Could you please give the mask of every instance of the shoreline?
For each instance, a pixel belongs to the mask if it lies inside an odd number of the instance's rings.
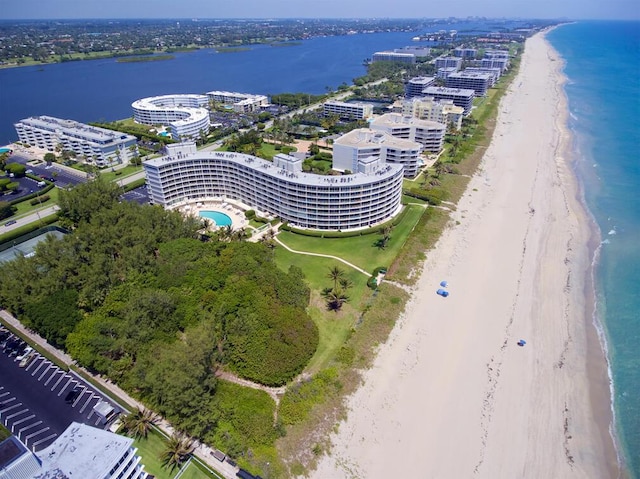
[[[598,241],[586,205],[580,201],[580,189],[567,121],[569,112],[564,86],[563,61],[545,37],[548,30],[529,39],[520,72],[500,104],[496,129],[477,173],[473,177],[447,229],[425,263],[416,292],[370,370],[365,373],[362,387],[348,399],[349,416],[332,437],[332,455],[323,457],[313,477],[391,477],[397,475],[437,477],[623,477],[612,433],[613,419],[608,362],[594,322],[593,243]],[[445,300],[434,298],[432,289],[442,279],[449,279],[453,295]],[[525,347],[514,346],[519,337],[528,339]]]

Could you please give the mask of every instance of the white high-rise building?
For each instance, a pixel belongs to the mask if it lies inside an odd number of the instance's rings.
[[[423,92],[426,97],[432,97],[436,100],[452,100],[455,105],[463,108],[465,116],[470,114],[472,109],[475,92],[471,89],[465,89],[441,87],[429,87]]]
[[[149,160],[143,162],[150,197],[153,203],[169,208],[188,201],[216,198],[235,201],[257,211],[263,216],[276,216],[296,227],[323,230],[348,230],[366,228],[385,222],[400,212],[402,191],[403,171],[402,164],[386,164],[378,158],[366,158],[361,161],[348,162],[348,168],[353,173],[340,176],[319,175],[301,172],[296,159],[279,156],[273,163],[250,155],[228,152],[197,151],[193,143],[167,145],[167,156]]]
[[[446,87],[450,88],[467,89],[473,90],[476,97],[481,97],[486,96],[487,89],[493,84],[494,74],[492,73],[476,72],[468,70],[448,75],[446,79]]]
[[[54,152],[59,146],[64,150],[75,152],[77,159],[93,162],[100,167],[109,166],[127,161],[137,154],[137,140],[135,136],[115,131],[83,124],[75,121],[46,116],[24,118],[14,125],[21,142]]]

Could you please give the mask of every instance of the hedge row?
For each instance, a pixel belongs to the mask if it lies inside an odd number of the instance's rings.
[[[54,187],[54,183],[47,182],[47,186],[42,188],[42,189],[28,195],[18,198],[9,202],[13,207],[19,203],[33,199],[46,193],[50,191]],[[28,177],[37,181],[43,181],[42,179],[36,176],[28,174]]]
[[[44,225],[49,225],[54,223],[58,221],[59,217],[57,213],[52,214],[43,218],[39,221],[33,222],[10,231],[4,234],[0,235],[0,244],[15,240],[21,236],[27,234],[40,228]]]
[[[49,200],[50,198],[50,196],[49,195],[46,195],[35,198],[30,201],[30,205],[33,206],[43,203]]]

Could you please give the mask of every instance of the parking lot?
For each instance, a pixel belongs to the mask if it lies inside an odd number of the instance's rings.
[[[124,200],[132,202],[136,202],[140,204],[148,204],[150,200],[149,198],[148,191],[146,185],[143,185],[128,192],[121,195]]]
[[[29,351],[25,343],[0,326],[0,344],[2,348],[0,355],[0,420],[4,426],[20,439],[27,447],[36,452],[50,445],[71,423],[75,421],[96,427],[105,428],[114,420],[117,414],[106,420],[93,409],[97,404],[104,401],[117,411],[121,410],[116,404],[72,372],[66,372],[35,351]]]

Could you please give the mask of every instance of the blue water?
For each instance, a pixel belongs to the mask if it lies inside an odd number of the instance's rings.
[[[619,443],[633,477],[640,477],[640,355],[640,202],[637,197],[640,186],[640,50],[640,21],[630,22],[582,22],[563,26],[549,33],[548,39],[566,61],[565,73],[569,79],[566,89],[571,115],[570,126],[575,135],[575,146],[578,159],[577,171],[584,186],[586,203],[601,231],[603,242],[599,251],[595,274],[597,294],[597,315],[604,328],[614,385],[614,406]]]
[[[104,120],[111,121],[132,116],[131,102],[144,97],[174,93],[202,93],[213,90],[224,90],[268,95],[286,92],[321,94],[344,83],[351,85],[353,79],[367,73],[362,63],[377,51],[421,44],[410,40],[416,35],[441,29],[465,31],[471,29],[488,31],[526,25],[525,21],[475,22],[441,24],[415,32],[396,32],[313,38],[290,47],[253,46],[250,50],[231,53],[217,53],[211,49],[175,54],[172,60],[149,62],[118,63],[115,59],[84,61],[5,69],[0,70],[0,144],[5,144],[18,139],[13,124],[23,118],[36,115],[49,115],[85,122]]]
[[[231,226],[232,222],[231,218],[227,215],[223,213],[216,211],[200,211],[199,216],[209,219],[213,220],[217,226],[221,227],[226,226]]]

